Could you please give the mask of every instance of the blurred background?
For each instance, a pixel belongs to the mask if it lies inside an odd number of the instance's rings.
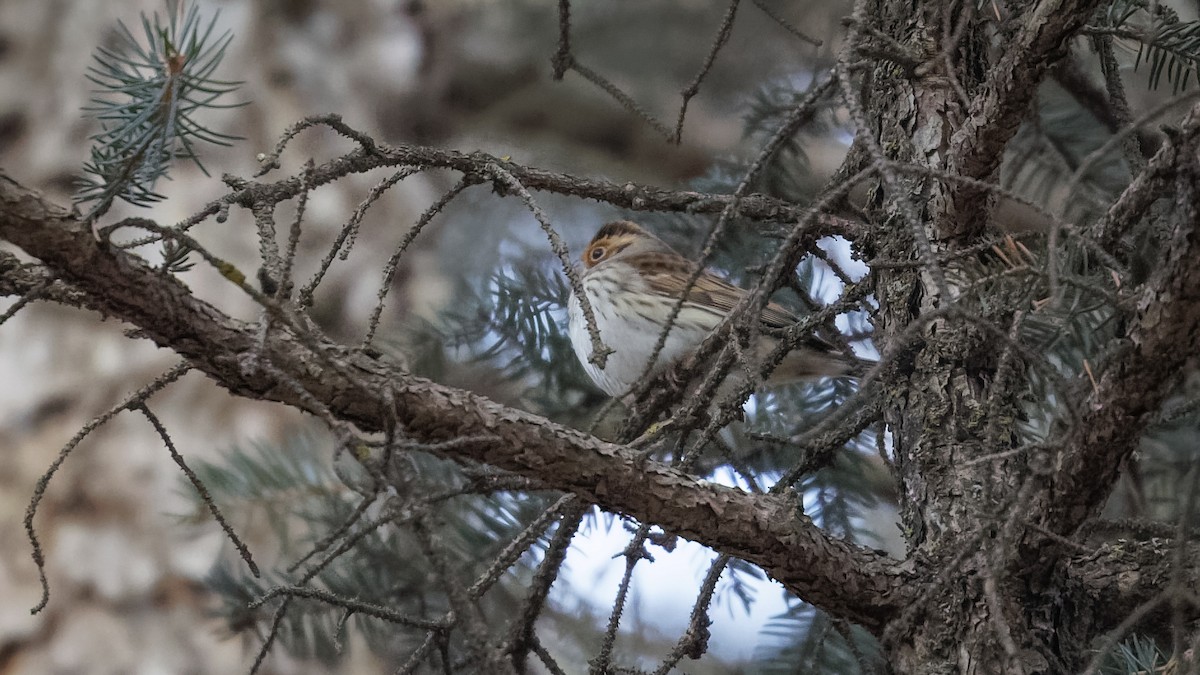
[[[305,116],[331,112],[382,141],[484,151],[525,164],[596,178],[728,191],[729,176],[762,144],[761,130],[834,54],[846,2],[766,2],[779,16],[825,42],[819,48],[798,39],[750,3],[743,3],[729,43],[690,106],[681,144],[675,145],[572,72],[560,83],[550,77],[558,21],[553,0],[262,0],[203,0],[198,7],[233,36],[219,76],[245,82],[234,96],[248,105],[204,114],[210,128],[244,138],[230,147],[206,147],[200,156],[212,176],[181,162],[160,189],[167,199],[142,214],[164,224],[178,222],[226,192],[220,174],[249,177],[286,128]],[[47,610],[30,615],[41,595],[22,521],[38,478],[79,428],[176,363],[174,355],[124,335],[126,325],[81,311],[37,303],[0,327],[0,642],[0,673],[226,673],[246,670],[260,641],[257,632],[232,626],[216,565],[228,557],[228,543],[197,504],[157,435],[142,417],[125,413],[90,435],[55,475],[34,523],[45,548],[52,595]],[[442,338],[456,329],[504,316],[504,278],[546,283],[544,298],[562,298],[540,228],[520,203],[476,185],[434,220],[400,261],[379,339],[411,357],[418,372],[581,425],[603,398],[581,379],[572,357],[560,362],[573,394],[551,411],[530,381],[546,381],[502,335],[484,332],[483,355]],[[165,13],[162,0],[0,0],[0,164],[14,179],[68,203],[96,125],[81,113],[92,92],[84,73],[97,46],[112,45],[118,20],[137,29],[140,13]],[[329,442],[295,411],[233,398],[194,372],[152,400],[182,454],[203,470],[260,561],[283,554],[276,522],[235,485],[239,471],[283,475],[290,469],[263,456],[283,457],[336,494]],[[573,51],[662,120],[675,121],[681,89],[692,80],[709,50],[727,4],[694,0],[575,4],[573,16]],[[424,209],[453,184],[454,176],[425,171],[396,184],[368,213],[349,261],[335,263],[319,293],[313,316],[332,337],[355,342],[376,302],[384,261]],[[618,521],[590,520],[553,595],[555,650],[586,652],[611,603],[628,534]],[[638,571],[639,592],[623,623],[630,653],[661,654],[683,627],[710,553],[686,545]],[[690,672],[731,672],[746,660],[779,647],[767,626],[785,607],[781,591],[744,570],[745,582],[713,607],[713,657]],[[384,174],[351,177],[315,191],[309,198],[299,256],[310,271],[355,207]],[[386,649],[363,648],[352,635],[340,655],[303,648],[291,633],[266,662],[268,673],[389,672],[397,665]],[[774,190],[793,197],[811,193],[837,167],[849,140],[832,117],[793,151],[793,169]],[[209,220],[197,233],[212,250],[247,271],[257,268],[257,241],[251,218],[236,211],[224,224]],[[623,214],[596,204],[545,195],[538,198],[575,252],[601,223]],[[196,293],[241,319],[257,318],[253,304],[221,277],[200,267],[182,277]],[[292,145],[276,178],[350,149],[348,142],[327,131],[309,131]],[[698,246],[688,226],[667,217],[648,221],[689,254]],[[302,476],[272,496],[293,505],[287,489],[310,487]],[[885,508],[876,531],[894,528]],[[567,355],[560,340],[540,352]],[[550,304],[545,314],[562,321],[561,308]],[[118,205],[109,221],[135,211]]]

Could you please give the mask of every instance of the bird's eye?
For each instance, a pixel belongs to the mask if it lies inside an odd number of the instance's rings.
[[[596,262],[601,260],[605,256],[606,252],[603,247],[594,247],[589,254],[591,261]]]

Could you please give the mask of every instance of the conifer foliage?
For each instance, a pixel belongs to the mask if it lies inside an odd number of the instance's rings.
[[[57,470],[86,435],[120,413],[148,419],[196,497],[195,521],[216,521],[230,545],[208,581],[230,630],[253,637],[253,672],[279,652],[336,664],[353,642],[398,672],[664,673],[728,667],[709,649],[716,614],[746,611],[768,592],[785,594],[785,609],[765,626],[746,672],[935,673],[1200,672],[1200,545],[1193,541],[1199,481],[1194,357],[1200,347],[1200,115],[1193,78],[1200,26],[1158,2],[1042,0],[1022,4],[856,0],[835,36],[807,36],[784,2],[732,0],[712,26],[711,43],[670,113],[653,110],[591,59],[579,36],[597,16],[558,0],[552,77],[583,82],[674,145],[687,138],[689,106],[703,97],[739,22],[752,12],[799,44],[836,43],[806,70],[756,84],[742,106],[747,154],[717,162],[689,185],[654,186],[549,170],[482,153],[384,142],[329,113],[296,121],[250,177],[223,176],[228,193],[178,224],[140,217],[105,220],[116,200],[146,207],[178,159],[199,163],[204,143],[238,143],[197,121],[225,107],[237,84],[216,77],[229,40],[193,5],[142,19],[138,35],[122,24],[87,75],[99,90],[88,112],[100,122],[73,212],[0,175],[0,238],[35,262],[0,251],[0,291],[15,298],[0,323],[35,300],[105,312],[180,357],[180,364],[80,430],[34,488],[25,524],[39,570],[38,504]],[[600,395],[577,362],[564,326],[567,297],[581,286],[573,247],[549,195],[641,222],[686,255],[751,292],[694,354],[617,402]],[[504,199],[523,208],[528,236],[453,281],[453,303],[434,319],[387,320],[398,267],[415,239],[455,204]],[[218,462],[187,462],[154,412],[154,396],[194,369],[235,395],[304,410],[312,421],[281,446],[247,441]],[[365,217],[398,182],[436,170],[454,179],[393,242],[371,316],[340,342],[321,321],[323,281],[355,245]],[[696,553],[686,628],[660,640],[635,627],[639,574],[687,545]],[[764,387],[772,368],[813,333],[872,363],[857,376]],[[377,181],[313,260],[303,259],[309,195],[359,173]],[[620,583],[599,617],[566,571],[587,540],[618,531],[628,544],[609,561]],[[258,318],[248,323],[195,296],[180,277],[196,267],[215,271],[255,303]],[[206,222],[244,216],[258,236],[258,272],[239,270],[205,235]],[[318,128],[346,138],[346,153],[288,166],[286,151]],[[822,176],[807,148],[834,135],[848,141],[839,169]],[[773,299],[802,318],[782,331],[761,326],[758,314]],[[746,356],[769,330],[777,347],[764,364]]]

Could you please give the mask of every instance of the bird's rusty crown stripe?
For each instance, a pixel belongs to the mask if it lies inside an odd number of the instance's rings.
[[[607,223],[601,227],[591,241],[596,241],[607,238],[614,238],[622,236],[651,236],[648,232],[638,225],[630,221],[624,220]]]

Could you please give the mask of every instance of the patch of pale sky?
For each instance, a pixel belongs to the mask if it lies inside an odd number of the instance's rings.
[[[672,641],[685,631],[701,583],[716,555],[710,548],[681,539],[673,552],[654,546],[647,546],[655,561],[643,561],[635,567],[629,604],[621,626],[650,625]],[[591,613],[606,617],[614,602],[625,568],[622,552],[633,536],[623,526],[616,524],[611,527],[596,526],[577,536],[567,557],[564,575],[565,586],[555,586],[553,598],[569,607],[578,602],[586,603]],[[782,586],[771,579],[742,577],[753,598],[747,610],[734,593],[725,591],[730,571],[725,570],[708,615],[712,619],[710,649],[714,656],[732,662],[749,659],[759,647],[763,628],[771,618],[787,610]]]

